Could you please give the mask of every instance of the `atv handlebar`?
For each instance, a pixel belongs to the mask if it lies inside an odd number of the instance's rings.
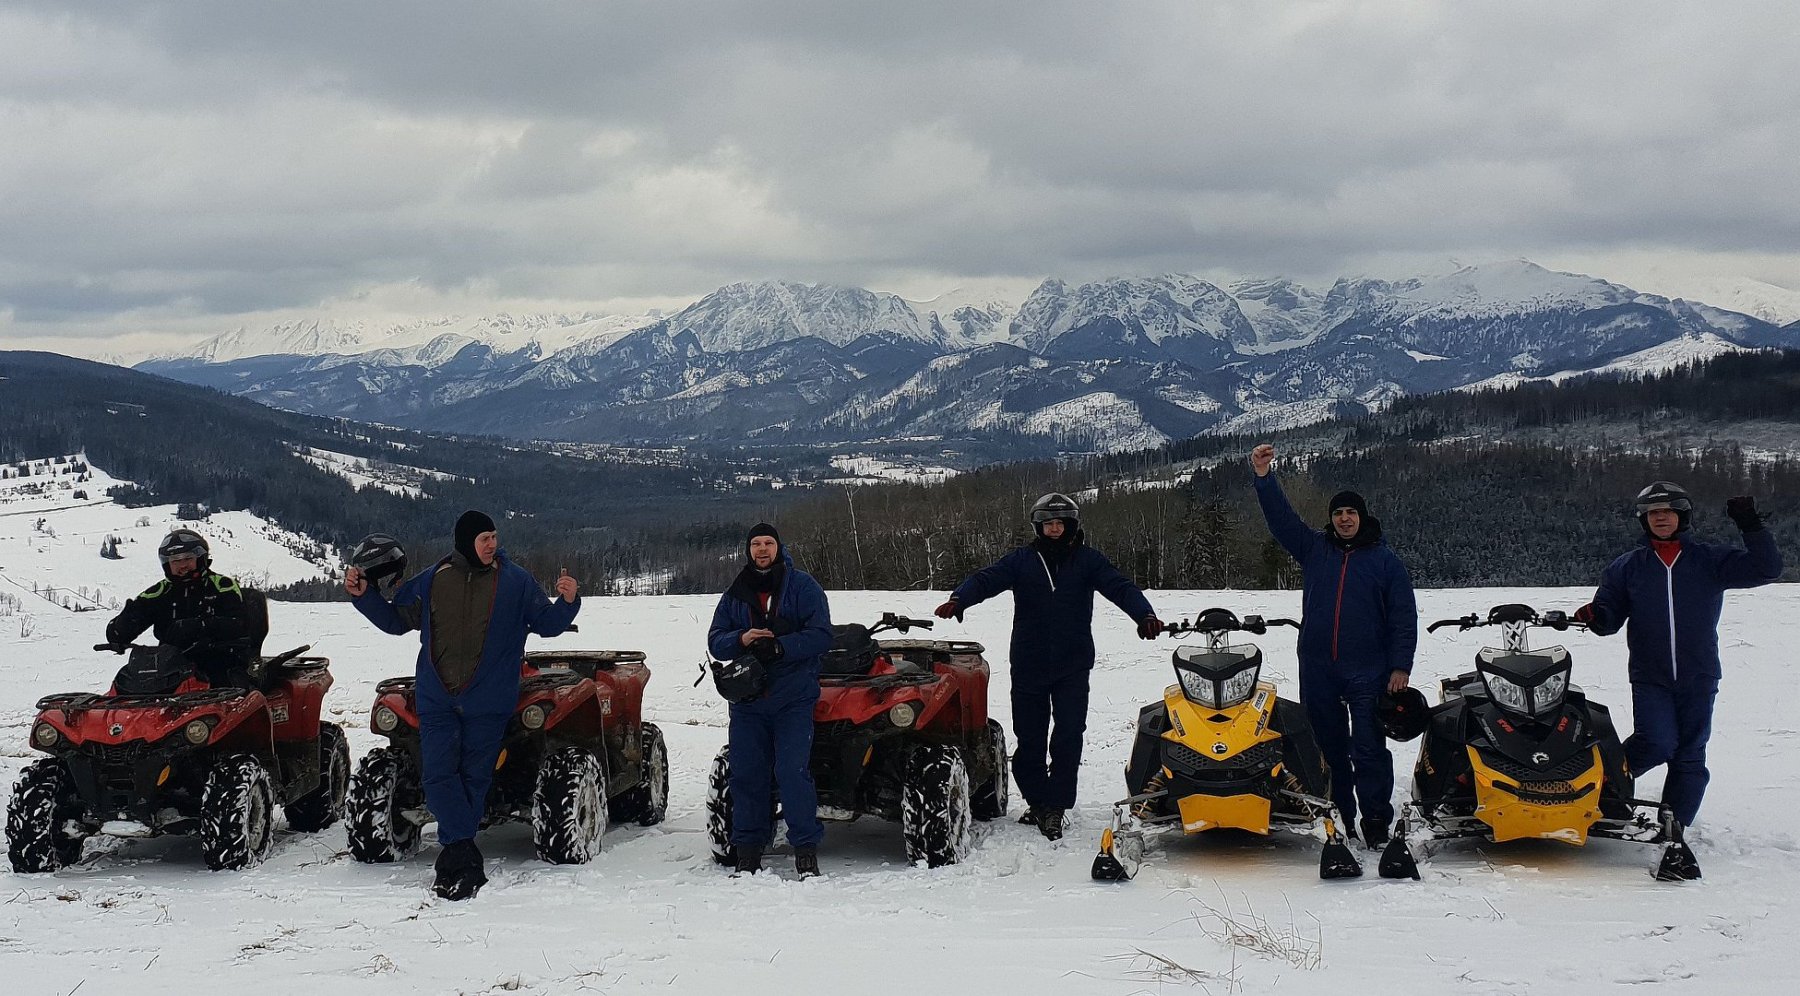
[[[1561,610],[1552,610],[1540,613],[1530,606],[1516,603],[1497,606],[1490,609],[1486,617],[1473,613],[1461,617],[1433,622],[1427,628],[1428,633],[1453,625],[1461,631],[1488,626],[1513,624],[1564,631],[1571,629],[1586,630],[1590,625],[1573,618]]]
[[[892,630],[904,633],[912,628],[931,629],[935,625],[933,620],[918,619],[902,616],[892,612],[885,612],[881,617],[878,623],[869,629],[871,634],[881,631]]]

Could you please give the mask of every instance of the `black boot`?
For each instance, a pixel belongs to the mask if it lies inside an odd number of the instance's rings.
[[[1389,839],[1389,829],[1386,821],[1373,819],[1363,819],[1360,824],[1362,841],[1369,850],[1379,850],[1385,847]]]
[[[1019,824],[1035,826],[1039,826],[1039,811],[1032,807],[1028,807],[1017,821]]]
[[[821,875],[816,848],[800,848],[795,851],[795,867],[799,877],[804,879]]]
[[[752,874],[761,871],[763,851],[761,847],[739,845],[734,848],[735,854],[735,865],[733,876]]]
[[[460,901],[474,897],[486,882],[483,857],[472,839],[446,844],[435,862],[436,877],[433,888],[435,895],[452,901]]]
[[[1037,821],[1041,834],[1049,840],[1054,841],[1061,839],[1064,832],[1064,811],[1059,809],[1047,809],[1038,811],[1038,817]]]

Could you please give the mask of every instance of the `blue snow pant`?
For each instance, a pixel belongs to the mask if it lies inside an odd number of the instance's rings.
[[[419,717],[421,776],[426,802],[437,823],[440,845],[473,839],[479,827],[510,714],[472,715],[451,711],[422,712]]]
[[[1029,808],[1067,810],[1075,806],[1089,695],[1090,669],[1084,667],[1047,675],[1013,668],[1011,696],[1015,750],[1012,760],[1013,777]]]
[[[764,697],[730,706],[729,744],[732,815],[731,843],[735,847],[768,848],[773,839],[771,788],[778,788],[790,845],[796,849],[817,848],[825,833],[817,814],[817,793],[809,767],[814,733],[813,712],[820,695],[817,671],[805,670],[778,672]]]
[[[1632,683],[1634,733],[1624,743],[1629,769],[1636,777],[1665,762],[1668,766],[1662,797],[1680,823],[1686,826],[1694,822],[1710,777],[1705,761],[1706,744],[1709,740],[1718,679],[1707,676],[1691,678],[1678,677],[1674,686]]]
[[[1392,799],[1395,779],[1392,759],[1377,713],[1378,702],[1391,673],[1388,668],[1347,667],[1337,664],[1307,666],[1303,663],[1300,670],[1300,699],[1331,774],[1332,797],[1348,827],[1354,827],[1359,811],[1363,819],[1391,823],[1394,814]]]

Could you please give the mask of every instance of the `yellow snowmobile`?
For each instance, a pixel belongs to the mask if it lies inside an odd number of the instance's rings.
[[[1434,622],[1427,631],[1453,626],[1461,631],[1496,625],[1504,632],[1503,646],[1478,650],[1475,671],[1441,681],[1442,700],[1408,736],[1424,734],[1414,776],[1412,800],[1404,810],[1378,867],[1383,878],[1419,878],[1408,834],[1409,822],[1423,826],[1423,841],[1473,837],[1497,842],[1536,838],[1583,846],[1594,836],[1662,847],[1656,878],[1670,882],[1700,878],[1700,869],[1671,810],[1660,803],[1636,799],[1620,741],[1606,706],[1589,699],[1571,680],[1572,657],[1561,645],[1530,649],[1526,632],[1534,627],[1562,631],[1587,628],[1558,610],[1540,614],[1527,604],[1494,606],[1485,617],[1474,615]]]
[[[1209,608],[1192,621],[1167,624],[1164,631],[1173,635],[1201,634],[1204,644],[1178,646],[1171,657],[1178,681],[1166,687],[1162,701],[1142,708],[1132,753],[1125,772],[1129,797],[1117,803],[1091,872],[1094,880],[1130,880],[1142,864],[1148,833],[1178,829],[1188,835],[1229,827],[1266,835],[1277,826],[1309,834],[1322,821],[1325,841],[1320,868],[1321,879],[1360,877],[1361,867],[1338,828],[1341,821],[1330,798],[1329,772],[1299,703],[1278,697],[1274,683],[1259,680],[1263,654],[1255,644],[1230,644],[1231,633],[1264,634],[1270,625],[1299,626],[1292,620],[1237,615],[1223,608]]]

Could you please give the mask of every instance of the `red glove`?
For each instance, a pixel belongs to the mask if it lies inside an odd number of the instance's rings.
[[[1571,615],[1574,620],[1585,625],[1591,625],[1595,618],[1596,613],[1594,605],[1590,602],[1576,609]]]
[[[1163,631],[1163,625],[1159,619],[1152,614],[1139,621],[1137,629],[1140,638],[1146,640],[1155,640]]]
[[[953,598],[943,603],[934,610],[934,614],[939,618],[946,619],[955,618],[958,622],[962,622],[962,608]]]

